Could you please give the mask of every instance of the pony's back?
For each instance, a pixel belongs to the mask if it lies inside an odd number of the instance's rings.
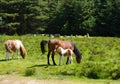
[[[62,55],[68,55],[68,56],[73,54],[73,51],[72,50],[68,48],[69,49],[65,49],[61,47],[58,47],[55,51],[59,53],[60,55],[64,54]]]

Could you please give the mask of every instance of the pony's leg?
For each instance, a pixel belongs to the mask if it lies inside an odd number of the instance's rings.
[[[12,59],[14,59],[14,53],[12,53]]]
[[[69,63],[72,64],[72,56],[70,56],[69,59]]]
[[[64,66],[64,55],[62,55],[62,63]]]
[[[9,55],[8,57],[9,54],[6,50],[6,61],[9,60]]]
[[[55,52],[52,52],[52,60],[54,65],[56,65],[54,58]]]
[[[50,64],[49,60],[50,54],[52,52],[49,51],[47,57],[47,61],[49,66]]]
[[[20,59],[20,50],[19,48],[17,54],[18,52],[18,59]]]
[[[60,66],[61,64],[61,60],[62,56],[60,56],[59,63]]]
[[[67,57],[66,65],[67,63],[68,65],[69,59],[69,57]]]

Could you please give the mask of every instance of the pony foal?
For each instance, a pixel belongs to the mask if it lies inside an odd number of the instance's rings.
[[[56,52],[60,55],[59,64],[60,65],[61,64],[61,60],[62,60],[62,64],[64,64],[64,56],[68,56],[69,59],[68,62],[70,65],[72,62],[72,57],[73,51],[72,50],[68,48],[69,49],[63,49],[62,47],[58,47],[55,49],[55,53]]]
[[[5,45],[6,53],[6,60],[9,60],[9,56],[8,53],[12,53],[13,54],[12,59],[13,57],[15,52],[18,51],[18,60],[20,58],[19,55],[21,55],[23,59],[24,58],[25,58],[26,53],[27,54],[26,50],[24,46],[20,40],[7,40],[4,45]]]

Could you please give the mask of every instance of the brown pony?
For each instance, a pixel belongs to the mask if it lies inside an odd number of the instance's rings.
[[[54,62],[54,57],[55,51],[53,51],[57,48],[55,47],[59,47],[59,46],[63,48],[64,49],[71,49],[74,53],[76,55],[76,59],[77,63],[80,63],[82,58],[82,56],[75,44],[69,41],[58,40],[56,39],[53,39],[49,40],[43,40],[40,42],[41,50],[44,55],[45,51],[45,45],[48,44],[48,53],[47,58],[48,62],[47,60],[48,64],[49,65],[50,65],[49,58],[52,51],[52,60],[54,65],[56,65],[55,60]],[[68,64],[69,58],[67,58],[67,60],[66,64]]]
[[[72,62],[72,57],[73,51],[70,49],[63,49],[62,47],[58,47],[55,49],[55,53],[56,52],[60,55],[59,64],[60,66],[61,62],[61,60],[64,65],[64,56],[68,56],[69,60],[69,64],[73,63]]]
[[[14,54],[17,50],[18,52],[18,57],[19,59],[19,54],[21,54],[22,58],[25,58],[26,53],[27,54],[26,50],[24,46],[20,40],[8,40],[5,42],[6,56],[6,60],[10,60],[9,59],[8,53],[12,53],[14,57]],[[13,57],[12,56],[12,58],[13,58]]]

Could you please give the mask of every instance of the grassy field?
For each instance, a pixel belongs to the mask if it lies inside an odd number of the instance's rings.
[[[35,38],[34,35],[13,36],[11,36],[1,35],[0,38],[0,75],[11,75],[29,77],[34,77],[38,79],[44,79],[68,80],[77,80],[84,79],[82,80],[91,79],[100,79],[111,80],[115,80],[119,81],[120,77],[120,38],[112,37],[93,37],[87,38],[80,36],[75,36],[77,37],[72,36],[68,36],[64,37],[62,36],[59,38],[56,39],[68,40],[71,41],[76,44],[76,45],[82,54],[83,57],[82,60],[81,64],[77,64],[75,58],[75,56],[73,56],[73,64],[69,65],[55,66],[52,65],[52,61],[50,57],[51,66],[47,66],[47,52],[43,55],[41,52],[40,47],[40,41],[44,39],[50,39],[54,38],[52,37],[37,35]],[[25,59],[22,59],[22,57],[19,61],[17,58],[17,54],[16,52],[15,59],[10,59],[9,61],[5,61],[5,53],[4,42],[9,39],[20,39],[23,43],[27,51],[27,55]],[[57,53],[55,56],[55,60],[58,65],[59,56]],[[10,58],[12,58],[12,56],[10,53]],[[46,45],[46,49],[47,51],[47,46]],[[107,84],[111,84],[109,83],[104,83]]]

